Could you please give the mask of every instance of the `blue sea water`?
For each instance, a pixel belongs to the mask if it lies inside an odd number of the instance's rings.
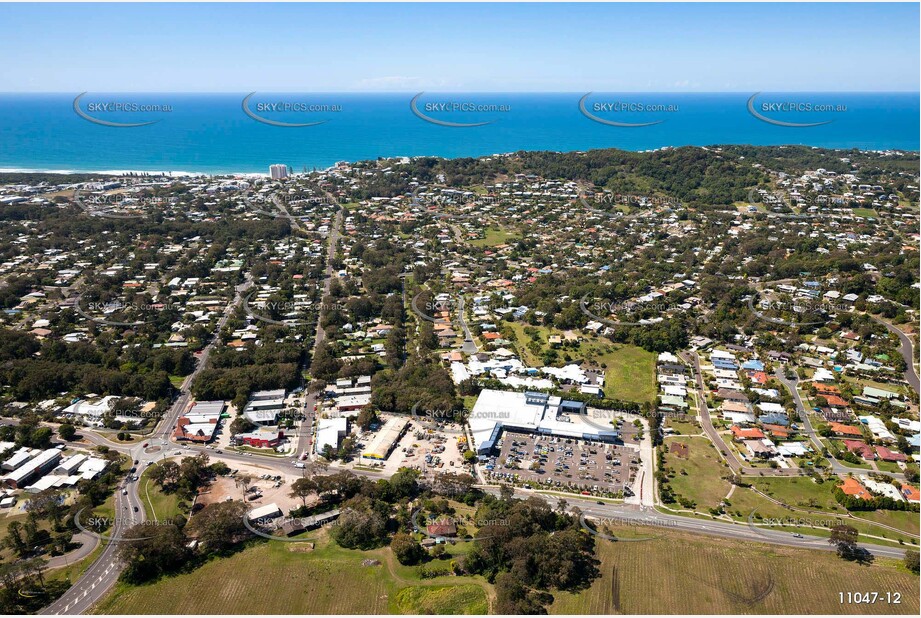
[[[431,155],[446,157],[480,156],[523,150],[569,151],[612,147],[635,151],[685,145],[748,144],[763,145],[802,144],[816,147],[919,151],[919,93],[760,93],[752,106],[767,119],[803,124],[825,122],[822,126],[800,127],[779,126],[757,118],[747,109],[750,93],[673,94],[667,93],[592,93],[585,101],[585,110],[602,120],[631,123],[659,122],[650,126],[632,127],[611,126],[587,117],[578,105],[585,93],[471,94],[424,93],[415,104],[419,113],[440,122],[489,124],[472,127],[443,126],[418,117],[409,106],[415,94],[333,94],[255,93],[246,108],[265,123],[246,114],[242,102],[247,93],[193,94],[134,94],[86,93],[76,105],[85,115],[111,123],[156,123],[137,127],[102,126],[83,117],[74,110],[75,93],[67,94],[0,94],[0,169],[91,171],[119,170],[265,173],[271,163],[285,163],[296,170],[327,167],[340,160],[355,161],[381,157]],[[488,105],[488,110],[444,111],[438,105]],[[159,105],[161,111],[127,111],[125,107]],[[324,123],[301,127],[276,126],[271,123]],[[113,103],[121,105],[122,111],[110,111]]]

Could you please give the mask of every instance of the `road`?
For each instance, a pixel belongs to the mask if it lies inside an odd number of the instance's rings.
[[[741,475],[764,476],[801,476],[804,472],[797,468],[757,468],[745,466],[719,435],[713,424],[709,409],[706,400],[706,387],[704,383],[700,366],[699,357],[695,351],[682,352],[678,355],[693,368],[698,396],[699,416],[701,425],[711,442],[735,474]]]
[[[458,300],[457,307],[458,319],[464,334],[464,342],[461,349],[464,353],[471,354],[477,353],[479,349],[464,317],[465,307],[465,300],[462,294],[457,295]]]
[[[326,333],[322,325],[325,312],[325,299],[329,293],[333,276],[333,264],[336,254],[343,218],[343,213],[341,209],[336,215],[331,225],[328,240],[328,246],[326,264],[322,289],[320,296],[321,301],[320,309],[318,313],[313,352],[311,358],[315,356],[317,351],[326,338]],[[315,407],[317,403],[317,392],[307,392],[304,405],[305,419],[301,422],[298,432],[298,438],[296,454],[299,458],[305,454],[309,456],[311,444]],[[331,195],[327,194],[330,199],[334,199]]]
[[[900,352],[906,364],[906,369],[904,375],[905,381],[914,389],[916,393],[921,393],[921,384],[916,366],[918,359],[915,353],[913,344],[908,336],[895,326],[881,319],[867,313],[874,320],[885,327],[891,332],[897,335],[901,343]]]
[[[782,369],[778,368],[774,376],[790,391],[794,399],[799,417],[808,436],[819,454],[823,452],[824,446],[811,424],[807,409],[802,399],[797,387],[799,381],[798,377],[792,380],[785,378]],[[835,474],[868,474],[869,470],[849,467],[838,460],[829,452],[827,458],[830,463],[830,467]],[[897,479],[904,480],[904,474],[887,472],[872,471],[879,474],[887,474]]]
[[[795,537],[789,532],[751,526],[746,523],[734,523],[693,518],[663,513],[651,507],[643,507],[615,504],[598,504],[596,499],[585,499],[575,496],[565,496],[570,511],[576,508],[589,518],[589,523],[600,524],[649,526],[650,538],[669,531],[680,531],[743,541],[825,551],[834,551],[834,547],[829,544],[827,538],[805,535],[801,538]],[[859,543],[860,546],[876,556],[900,559],[905,554],[903,549],[873,544]],[[553,496],[545,496],[529,490],[515,490],[518,497],[539,496],[552,501]],[[480,487],[494,496],[500,494],[497,487]]]
[[[43,610],[41,614],[80,614],[92,607],[115,583],[121,571],[118,555],[119,539],[123,532],[132,526],[146,520],[146,511],[139,494],[138,483],[130,480],[130,475],[115,492],[116,517],[104,541],[107,545],[99,557],[75,583],[56,601]],[[218,334],[242,300],[244,294],[252,284],[252,278],[248,275],[246,281],[237,287],[234,299],[228,304],[219,320],[211,340],[199,356],[195,370],[185,378],[180,388],[180,394],[170,409],[163,417],[146,442],[133,445],[116,445],[90,431],[82,431],[82,438],[94,444],[103,444],[124,454],[137,463],[138,470],[164,456],[171,447],[168,439],[181,414],[185,411],[191,398],[191,386],[195,378],[207,365],[208,358],[218,339]]]
[[[152,439],[168,439],[176,425],[180,416],[185,412],[192,398],[191,387],[195,379],[207,365],[208,358],[219,340],[219,333],[237,308],[243,300],[244,294],[253,284],[252,275],[247,273],[245,282],[236,287],[234,298],[226,307],[216,326],[215,330],[210,341],[200,353],[195,369],[184,379],[180,387],[180,394],[169,411],[165,415],[151,435]]]
[[[124,532],[134,525],[145,521],[145,511],[138,493],[137,482],[125,482],[124,487],[128,494],[123,494],[121,489],[117,490],[115,496],[116,517],[103,541],[108,543],[97,559],[74,584],[71,588],[56,601],[38,613],[45,615],[64,614],[81,614],[87,611],[106,594],[115,583],[121,571],[121,565],[118,557],[119,539]],[[134,450],[143,450],[140,446]]]

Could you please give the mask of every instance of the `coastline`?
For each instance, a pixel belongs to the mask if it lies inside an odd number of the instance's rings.
[[[176,178],[185,178],[215,176],[223,176],[243,178],[257,178],[269,176],[266,172],[231,170],[210,171],[118,169],[45,169],[30,167],[0,167],[0,174],[37,174],[64,175],[93,174],[105,176],[152,176]],[[619,148],[597,148],[563,151],[569,153],[584,153],[599,150],[621,150],[627,152],[647,153],[685,147],[707,149],[718,148],[726,146],[764,146],[759,144],[740,143],[736,144],[723,143],[700,146],[693,145],[671,146],[638,150]],[[899,148],[882,149],[853,147],[849,148],[830,148],[821,146],[805,145],[809,147],[832,151],[854,151],[879,154],[892,153],[902,155],[919,155],[921,151]],[[380,160],[432,158],[447,159],[467,158],[430,154],[428,155],[398,155],[379,157]],[[515,152],[485,154],[477,158],[511,156]],[[350,164],[370,162],[375,159],[340,160]],[[335,168],[335,165],[317,166],[316,171],[327,171]],[[778,144],[775,146],[784,147],[800,146],[803,144]],[[522,152],[551,152],[543,150],[533,150],[523,149]],[[266,169],[272,163],[266,163]],[[294,170],[293,175],[300,174]]]

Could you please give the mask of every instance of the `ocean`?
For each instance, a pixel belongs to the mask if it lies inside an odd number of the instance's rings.
[[[608,147],[636,151],[688,145],[746,144],[763,145],[799,144],[825,148],[875,150],[919,150],[919,93],[758,93],[673,94],[669,93],[473,93],[428,93],[342,94],[255,93],[243,102],[249,93],[190,94],[162,93],[133,94],[86,93],[75,102],[78,94],[0,94],[0,170],[85,171],[135,170],[157,172],[266,173],[270,164],[284,163],[297,170],[329,167],[336,162],[399,156],[473,157],[524,150],[578,151]]]

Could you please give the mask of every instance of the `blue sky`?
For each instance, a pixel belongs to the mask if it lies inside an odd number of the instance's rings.
[[[919,91],[919,8],[918,4],[342,4],[90,4],[0,4],[0,92],[247,91],[666,91],[689,92],[738,91]]]

